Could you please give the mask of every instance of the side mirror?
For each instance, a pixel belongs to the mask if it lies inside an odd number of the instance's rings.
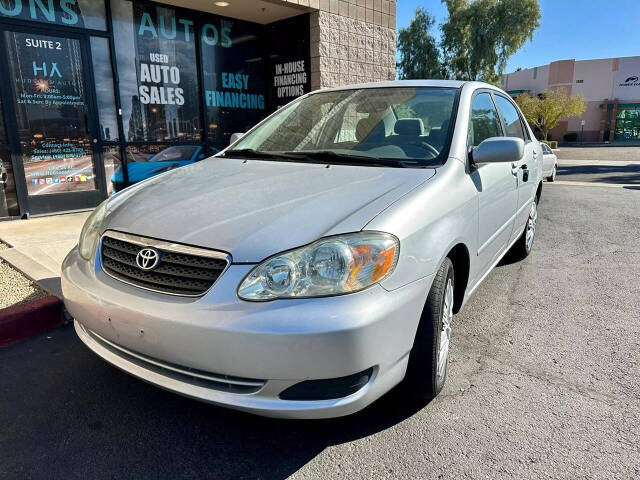
[[[233,133],[230,138],[230,145],[234,143],[245,135],[244,134],[244,133],[235,132],[237,133]]]
[[[506,163],[519,161],[524,156],[524,142],[521,138],[507,137],[493,137],[485,140],[472,150],[472,160],[474,164],[497,163]]]

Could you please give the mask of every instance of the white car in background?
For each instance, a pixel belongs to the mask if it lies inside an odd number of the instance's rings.
[[[557,170],[557,157],[546,143],[541,143],[543,151],[543,176],[546,180],[550,182],[554,182],[556,178]]]

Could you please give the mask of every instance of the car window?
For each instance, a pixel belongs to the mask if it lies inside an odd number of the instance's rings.
[[[470,129],[469,135],[473,146],[478,146],[484,140],[488,138],[502,136],[501,128],[496,110],[490,95],[487,93],[480,93],[473,99],[471,116]]]
[[[511,137],[517,137],[526,140],[518,111],[512,103],[504,97],[499,95],[495,95],[496,103],[499,109],[504,122],[506,131],[504,135]]]

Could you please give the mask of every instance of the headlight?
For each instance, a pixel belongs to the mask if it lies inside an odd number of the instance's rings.
[[[100,204],[87,219],[81,231],[78,248],[81,256],[86,260],[90,260],[94,254],[96,246],[105,216],[106,212],[107,200]]]
[[[266,260],[251,270],[238,287],[238,296],[242,299],[252,301],[263,301],[281,298],[300,298],[338,295],[359,291],[383,280],[392,272],[396,264],[399,252],[399,241],[394,235],[378,232],[361,232],[357,233],[324,238],[307,246],[277,255]]]

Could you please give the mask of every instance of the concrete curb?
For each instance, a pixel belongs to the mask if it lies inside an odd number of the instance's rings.
[[[35,300],[11,307],[0,309],[0,347],[5,346],[18,340],[30,337],[57,327],[63,324],[65,319],[63,303],[56,297],[50,296],[44,298]]]

